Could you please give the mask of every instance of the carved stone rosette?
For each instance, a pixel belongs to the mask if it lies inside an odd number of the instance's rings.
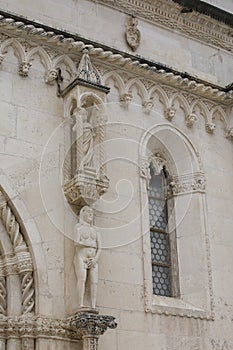
[[[117,328],[117,324],[114,317],[106,315],[101,315],[91,312],[81,312],[70,318],[70,326],[71,330],[78,334],[78,335],[82,337],[83,343],[83,350],[97,350],[98,344],[99,335],[103,335],[108,328],[113,329]]]

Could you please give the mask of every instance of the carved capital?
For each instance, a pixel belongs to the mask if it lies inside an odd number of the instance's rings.
[[[155,174],[160,174],[161,171],[166,164],[166,160],[163,157],[158,151],[156,154],[149,158],[149,160],[151,165],[153,169]]]
[[[70,326],[73,331],[79,331],[77,332],[83,336],[81,337],[89,336],[94,337],[98,337],[101,335],[103,335],[108,328],[113,329],[117,328],[117,324],[115,320],[115,317],[106,315],[100,315],[95,313],[89,312],[81,312],[72,317],[70,321]]]
[[[171,195],[176,195],[189,193],[196,192],[205,192],[205,188],[206,182],[204,175],[202,172],[196,172],[198,173],[189,174],[178,176],[173,176],[170,183]]]

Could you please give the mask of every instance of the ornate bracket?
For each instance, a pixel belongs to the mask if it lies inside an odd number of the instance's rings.
[[[83,350],[97,350],[98,346],[98,340],[100,335],[103,335],[108,328],[113,329],[117,328],[117,324],[114,317],[106,315],[100,315],[96,313],[92,312],[81,312],[70,318],[70,326],[71,330],[81,336],[83,341]]]

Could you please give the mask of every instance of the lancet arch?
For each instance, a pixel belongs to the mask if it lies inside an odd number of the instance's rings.
[[[205,177],[199,153],[197,148],[186,134],[171,124],[164,123],[155,125],[145,132],[141,139],[139,151],[141,168],[140,177],[141,209],[142,217],[141,222],[142,240],[144,255],[145,305],[146,312],[172,314],[198,318],[212,318],[213,305],[209,302],[212,289],[211,269],[209,263],[200,265],[200,261],[209,261],[209,238],[206,223]],[[155,273],[166,273],[159,270],[160,261],[156,261],[155,243],[157,239],[161,240],[160,235],[166,234],[170,242],[171,252],[168,264],[171,282],[169,293],[164,296],[168,299],[163,307],[160,299],[162,295],[156,285],[158,277]],[[163,230],[159,230],[152,215],[156,215],[160,218],[158,209],[152,208],[158,199],[154,198],[156,190],[156,176],[163,174],[165,195],[163,199],[167,206],[167,220]],[[192,257],[192,264],[187,268],[185,261],[187,250],[192,249],[194,243],[199,248]],[[151,188],[151,166],[155,177],[153,181],[155,188]],[[191,273],[193,277],[192,283],[187,283],[187,278]],[[184,307],[184,302],[191,307]],[[155,270],[151,267],[155,265]]]

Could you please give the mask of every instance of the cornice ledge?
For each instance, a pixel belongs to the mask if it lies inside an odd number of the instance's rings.
[[[215,19],[196,11],[183,12],[183,6],[172,1],[158,0],[92,0],[92,1],[106,5],[135,16],[143,18],[158,25],[159,24],[165,27],[173,30],[177,30],[187,35],[197,39],[224,49],[228,51],[233,51],[233,28]]]
[[[89,50],[89,55],[118,67],[126,69],[139,75],[144,76],[152,80],[159,81],[163,83],[180,89],[185,91],[189,90],[190,92],[198,95],[226,105],[232,105],[233,99],[233,89],[212,84],[193,77],[186,73],[178,72],[164,65],[122,52],[105,46],[98,43],[91,42],[74,34],[54,28],[54,29],[40,23],[28,20],[13,14],[9,14],[0,10],[0,27],[6,32],[18,37],[23,35],[29,39],[39,40],[50,45],[58,46],[75,54],[82,51],[86,46]],[[135,0],[128,0],[134,3]]]

